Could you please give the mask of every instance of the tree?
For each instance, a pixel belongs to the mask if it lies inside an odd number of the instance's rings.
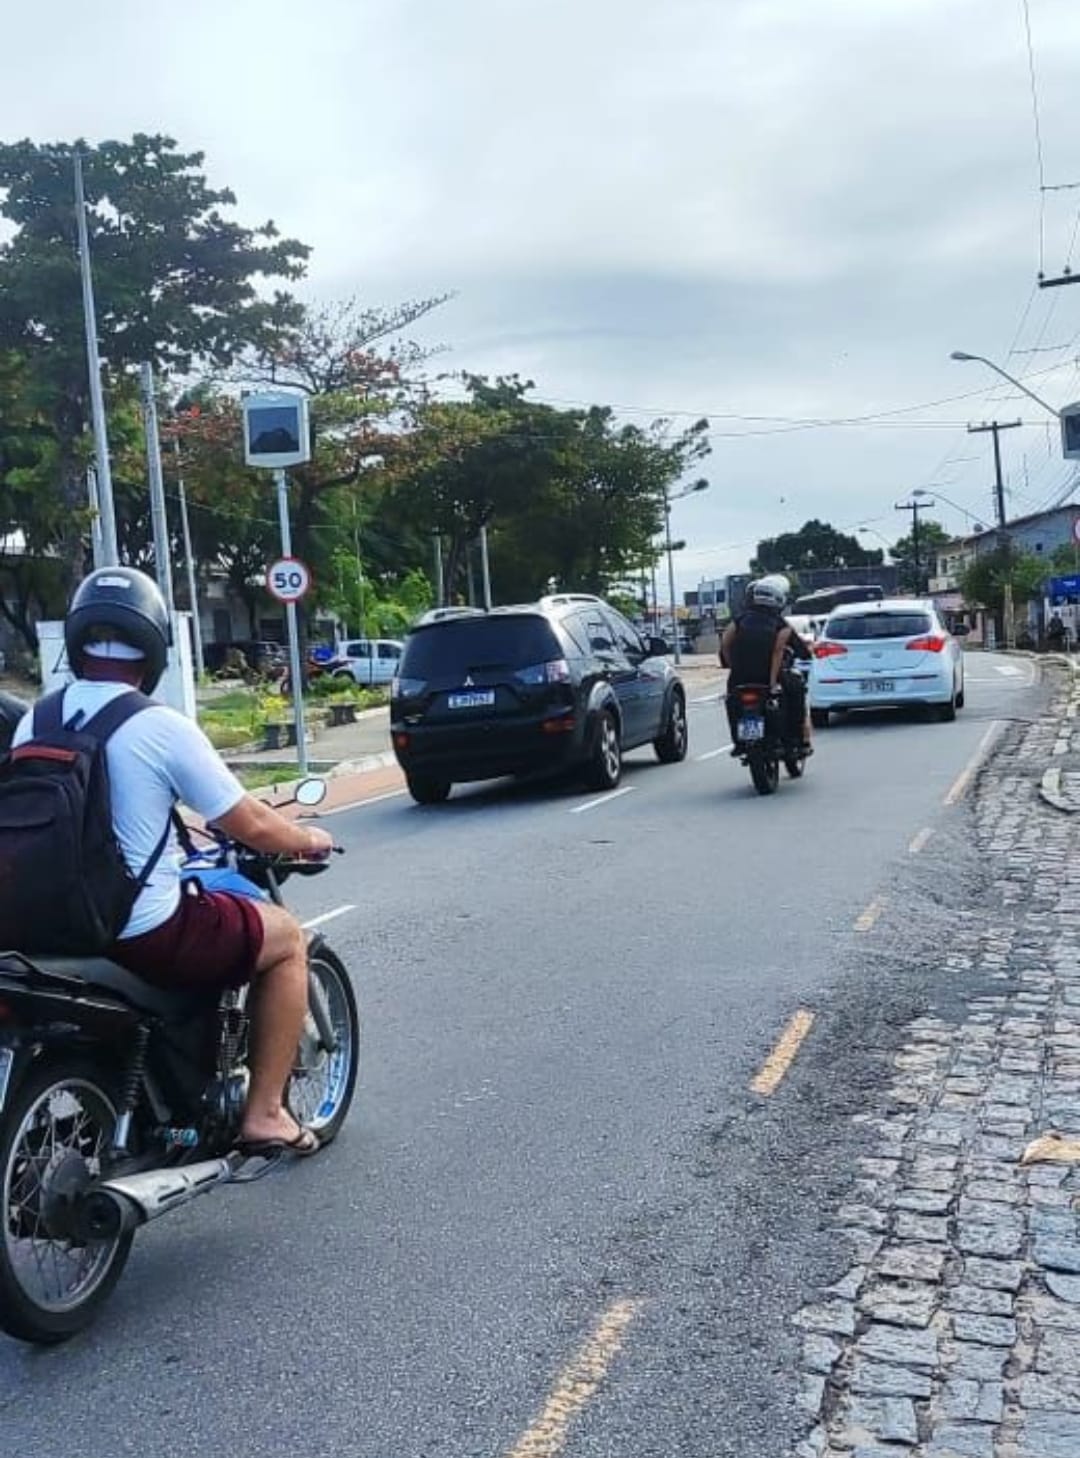
[[[1048,565],[1042,558],[1030,553],[1017,553],[1006,547],[1000,547],[993,551],[976,557],[960,575],[960,589],[966,602],[971,605],[978,605],[997,615],[1004,613],[1005,587],[1011,585],[1014,604],[1019,607],[1039,597],[1045,580],[1049,576]]]
[[[138,134],[130,142],[106,141],[95,147],[77,143],[83,159],[101,355],[112,379],[144,359],[167,371],[187,372],[197,363],[224,368],[246,347],[262,342],[296,320],[297,305],[286,293],[267,300],[256,289],[257,278],[298,279],[309,250],[297,241],[280,238],[272,222],[251,230],[224,216],[236,199],[228,189],[211,189],[202,171],[203,153],[182,153],[168,136]],[[0,349],[18,353],[32,378],[34,394],[53,437],[58,552],[68,586],[82,574],[87,521],[84,476],[88,456],[88,386],[73,199],[73,144],[37,144],[27,141],[0,146],[0,215],[15,227],[14,235],[0,247]]]
[[[844,534],[827,523],[815,519],[807,521],[797,532],[786,533],[759,543],[756,556],[750,566],[754,574],[806,570],[816,568],[876,566],[883,562],[884,555],[881,549],[865,549],[855,536]]]

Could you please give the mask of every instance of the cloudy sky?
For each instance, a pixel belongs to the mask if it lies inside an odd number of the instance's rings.
[[[1042,505],[1073,479],[1035,405],[987,393],[987,372],[948,361],[954,347],[992,356],[1058,404],[1080,397],[1080,288],[1034,291],[1043,233],[1046,271],[1058,274],[1070,255],[1080,191],[1047,192],[1043,229],[1022,0],[391,0],[193,0],[169,10],[133,0],[64,0],[17,8],[7,0],[0,136],[92,140],[160,130],[205,153],[212,182],[235,188],[244,221],[274,221],[315,248],[305,292],[327,301],[356,293],[377,304],[454,289],[457,297],[433,318],[428,336],[453,346],[446,366],[526,375],[552,401],[613,403],[630,419],[711,417],[710,491],[676,507],[682,584],[743,567],[755,540],[817,516],[895,536],[906,521],[892,507],[913,488],[937,485],[971,515],[941,511],[950,529],[990,512],[989,437],[967,437],[964,424],[993,414],[1029,422],[1005,438],[1013,514]],[[1072,0],[1030,0],[1046,184],[1080,183],[1080,7]],[[871,416],[859,425],[803,425]]]

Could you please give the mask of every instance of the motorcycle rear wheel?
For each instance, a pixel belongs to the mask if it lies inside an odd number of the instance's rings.
[[[16,1338],[38,1344],[55,1344],[71,1337],[91,1324],[119,1279],[129,1256],[133,1235],[131,1231],[105,1242],[81,1243],[63,1233],[62,1198],[98,1177],[111,1141],[116,1114],[115,1096],[99,1070],[83,1059],[63,1055],[32,1070],[15,1089],[0,1121],[0,1328]]]
[[[779,761],[770,755],[756,755],[750,758],[750,769],[754,787],[759,795],[769,795],[775,793],[779,784]]]

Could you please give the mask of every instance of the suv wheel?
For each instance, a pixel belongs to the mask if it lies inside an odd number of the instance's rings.
[[[664,727],[660,735],[653,743],[658,760],[662,763],[678,763],[685,759],[688,746],[688,730],[685,703],[682,694],[676,691],[672,694]]]
[[[613,713],[607,708],[597,714],[586,773],[586,782],[589,788],[600,790],[611,790],[617,787],[621,777],[622,755],[618,726]]]
[[[452,786],[451,781],[415,776],[407,776],[407,786],[410,794],[416,803],[423,805],[442,804],[448,799]]]

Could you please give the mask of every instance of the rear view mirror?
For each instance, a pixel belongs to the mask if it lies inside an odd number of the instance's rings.
[[[327,786],[325,780],[318,778],[309,778],[302,781],[297,787],[295,793],[295,802],[306,808],[313,808],[322,803],[327,793]]]
[[[647,656],[652,657],[668,656],[671,652],[670,646],[664,638],[654,636],[647,639]]]

